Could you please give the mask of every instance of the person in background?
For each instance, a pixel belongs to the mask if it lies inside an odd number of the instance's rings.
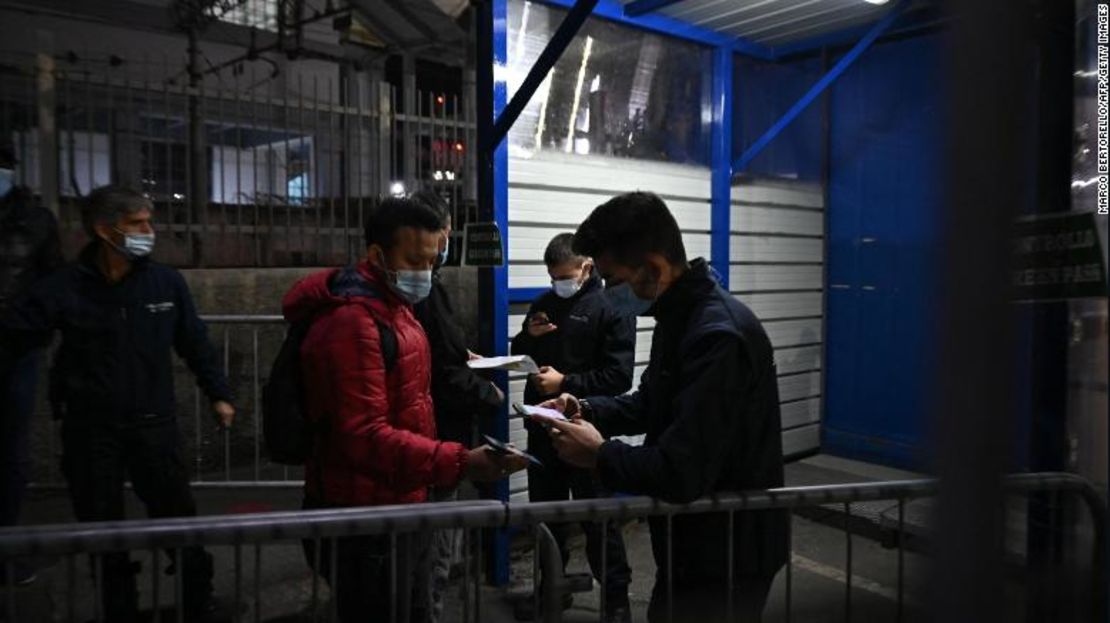
[[[570,423],[546,419],[558,455],[570,465],[595,470],[606,488],[682,504],[715,493],[782,487],[783,477],[780,406],[773,348],[757,316],[715,282],[704,258],[688,262],[678,225],[662,200],[653,194],[638,192],[617,196],[599,207],[581,224],[574,237],[574,252],[595,257],[612,303],[627,312],[656,318],[650,363],[636,392],[618,397],[568,391],[545,405],[573,418]],[[657,573],[648,613],[649,622],[665,621],[672,606],[675,620],[707,622],[759,621],[774,577],[788,557],[786,511],[737,512],[731,521],[734,584],[727,586],[730,517],[725,513],[686,515],[652,518],[649,522]],[[605,437],[646,433],[644,445],[635,447]],[[673,603],[668,603],[668,582],[673,583]],[[730,600],[736,605],[731,617],[727,609]]]
[[[17,161],[10,144],[2,144],[0,148],[0,315],[34,283],[62,264],[57,221],[51,212],[35,204],[29,188],[14,185]],[[18,524],[29,473],[30,460],[29,437],[30,422],[34,409],[38,373],[43,358],[42,349],[36,348],[28,351],[11,364],[11,369],[0,375],[0,448],[0,467],[3,489],[0,493],[0,527],[10,527]],[[12,571],[12,581],[17,585],[25,585],[35,581],[34,569],[23,563],[16,563]],[[0,587],[10,581],[6,573],[0,577]]]
[[[292,324],[310,322],[299,352],[306,411],[318,431],[305,467],[305,508],[329,508],[417,503],[426,502],[429,488],[454,488],[462,479],[496,481],[524,468],[526,459],[515,455],[498,456],[485,446],[469,450],[461,443],[438,440],[431,391],[432,355],[424,332],[413,314],[413,306],[427,298],[433,287],[433,272],[445,226],[438,215],[421,202],[405,198],[386,198],[370,216],[366,225],[367,258],[351,267],[321,271],[300,280],[283,298],[284,317]],[[427,599],[413,579],[427,550],[427,534],[399,535],[394,549],[388,535],[344,537],[333,551],[327,543],[317,551],[313,543],[306,544],[306,560],[336,591],[340,621],[394,620],[400,623],[428,620]],[[391,577],[397,577],[396,591],[391,591]]]
[[[511,354],[531,356],[541,368],[530,378],[525,390],[525,402],[534,405],[565,392],[581,395],[616,396],[628,391],[632,386],[635,340],[635,317],[612,308],[607,299],[601,278],[595,273],[592,260],[572,250],[573,233],[561,233],[552,239],[545,250],[544,260],[553,288],[539,296],[528,310],[522,329],[512,340]],[[589,470],[569,466],[559,461],[547,432],[537,423],[526,421],[529,450],[545,467],[529,466],[529,500],[534,501],[557,501],[598,497],[603,492]],[[631,575],[619,522],[610,522],[604,535],[600,522],[583,522],[581,526],[586,536],[587,559],[594,576],[599,582],[605,577],[605,620],[617,622],[630,620],[628,591]],[[567,545],[568,525],[551,525],[565,565],[570,553]],[[518,602],[517,618],[530,618],[533,599]],[[606,550],[606,568],[601,567],[603,546]],[[563,605],[569,607],[571,597],[567,595]]]
[[[474,434],[478,416],[492,417],[504,403],[504,394],[493,382],[482,377],[466,365],[472,354],[467,348],[465,332],[458,320],[447,290],[440,280],[439,271],[447,260],[452,222],[449,208],[438,195],[430,191],[421,191],[413,194],[411,198],[432,210],[444,224],[439,241],[439,251],[433,269],[432,286],[428,297],[414,306],[414,312],[426,335],[431,349],[431,393],[435,409],[435,420],[438,439],[460,443],[468,448],[474,445]],[[444,596],[449,582],[452,562],[460,557],[458,550],[461,545],[461,530],[441,530],[433,534],[429,557],[430,573],[421,574],[418,579],[427,580],[431,622],[436,623],[442,618]],[[458,500],[458,487],[433,487],[428,501],[438,502]]]
[[[124,483],[128,478],[151,518],[184,517],[196,515],[177,419],[172,352],[183,358],[204,391],[221,426],[230,426],[235,415],[228,383],[182,274],[149,258],[155,243],[152,202],[136,191],[115,185],[94,189],[84,200],[81,212],[83,226],[91,239],[77,260],[39,281],[6,309],[1,321],[0,362],[47,343],[56,329],[62,332],[56,361],[62,414],[62,465],[78,521],[124,520]],[[102,608],[108,621],[132,621],[138,618],[137,564],[125,553],[107,553],[94,560],[95,572],[102,576]],[[169,552],[176,572],[182,574],[184,610],[189,621],[207,621],[223,617],[212,595],[213,558],[201,547],[183,547],[180,558]]]

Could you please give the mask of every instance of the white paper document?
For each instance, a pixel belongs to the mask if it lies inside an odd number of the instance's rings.
[[[472,369],[479,370],[503,370],[513,372],[520,372],[530,374],[534,374],[539,372],[539,368],[533,359],[527,355],[519,355],[516,356],[486,357],[469,361],[467,365]]]

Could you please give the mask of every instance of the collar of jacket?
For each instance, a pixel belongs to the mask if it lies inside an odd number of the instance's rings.
[[[107,282],[107,278],[103,275],[97,262],[97,257],[100,247],[103,243],[99,241],[91,241],[80,252],[76,263],[78,270],[85,274]],[[136,272],[146,269],[150,261],[150,257],[131,259],[132,269],[120,282],[127,280]]]
[[[702,258],[697,258],[691,262],[687,270],[662,294],[648,311],[646,315],[655,317],[659,321],[664,321],[684,316],[689,310],[693,303],[703,298],[715,288],[717,283],[712,276],[707,262]]]
[[[597,275],[596,271],[592,271],[590,276],[582,285],[578,292],[576,292],[574,296],[566,300],[574,301],[588,293],[602,287],[602,279]]]
[[[373,266],[371,266],[367,260],[363,260],[353,267],[358,276],[363,282],[366,288],[370,289],[376,293],[377,298],[380,298],[392,307],[397,306],[409,306],[408,302],[401,298],[387,282],[384,274],[380,270]],[[345,269],[340,269],[341,273]]]

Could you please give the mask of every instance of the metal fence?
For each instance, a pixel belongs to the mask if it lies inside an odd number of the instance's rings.
[[[210,72],[192,85],[187,72],[167,57],[123,58],[113,55],[0,53],[0,135],[13,139],[18,158],[16,182],[30,186],[43,203],[58,210],[67,254],[71,258],[84,240],[77,207],[79,198],[101,184],[122,183],[141,189],[154,203],[159,259],[177,266],[286,266],[342,264],[361,252],[365,217],[384,196],[426,188],[439,192],[453,210],[456,227],[477,218],[474,197],[474,125],[470,91],[435,93],[416,89],[414,79],[403,88],[384,81],[380,74],[345,63],[241,58],[223,68],[209,63]]]
[[[0,553],[11,588],[12,564],[26,558],[62,557],[56,584],[51,584],[61,607],[60,618],[72,621],[100,608],[94,597],[102,581],[101,562],[105,553],[122,551],[142,553],[151,559],[149,606],[159,618],[164,591],[175,610],[166,617],[183,622],[180,575],[171,591],[162,590],[156,564],[161,551],[180,553],[183,547],[200,545],[226,550],[225,560],[234,570],[227,587],[238,613],[246,609],[256,622],[264,619],[263,585],[276,579],[264,577],[276,548],[306,540],[317,546],[354,535],[390,535],[391,555],[395,556],[399,535],[460,528],[467,537],[466,573],[455,609],[463,621],[490,620],[483,616],[483,593],[476,569],[480,568],[482,529],[514,529],[534,535],[533,580],[540,575],[540,558],[546,558],[546,572],[561,576],[561,565],[544,524],[555,522],[580,521],[623,521],[636,518],[727,512],[730,528],[737,513],[776,509],[841,506],[850,517],[854,505],[881,500],[896,501],[898,510],[895,545],[896,612],[889,618],[901,621],[908,615],[905,575],[906,542],[904,525],[907,502],[937,495],[940,486],[933,479],[869,483],[787,488],[722,495],[679,506],[641,497],[526,504],[485,501],[364,508],[73,525],[60,525],[0,530]],[[1092,528],[1089,541],[1076,544],[1075,551],[1090,553],[1089,565],[1080,563],[1082,581],[1075,587],[1084,597],[1083,611],[1076,620],[1103,620],[1106,612],[1106,503],[1087,481],[1071,474],[1019,474],[1005,478],[1004,487],[1009,494],[1026,495],[1048,492],[1073,496],[1087,507]],[[303,593],[306,618],[336,620],[336,593],[326,589],[314,573]],[[846,544],[844,563],[845,592],[842,605],[846,621],[853,617],[853,537],[845,526]],[[545,621],[560,621],[559,599],[563,589],[558,582],[545,582],[540,607]],[[43,614],[30,612],[18,589],[7,589],[5,607],[11,622]],[[791,562],[780,572],[787,621],[793,620],[795,563]],[[719,537],[728,550],[728,568],[720,571],[730,581],[735,578],[731,530]],[[77,571],[76,557],[88,553],[93,561],[92,586]],[[398,569],[392,564],[390,602],[397,605]],[[253,566],[250,588],[246,588],[245,566]],[[669,612],[669,619],[682,621],[682,613]],[[1077,531],[1074,524],[1069,528],[1056,527],[1064,534]],[[838,604],[825,604],[825,613],[834,611]],[[669,580],[666,587],[668,598],[675,590]],[[1053,573],[1067,564],[1058,559]],[[731,595],[727,598],[729,611],[734,606]],[[335,578],[334,566],[325,576]],[[254,563],[244,565],[244,554]],[[792,533],[790,550],[796,546]],[[262,563],[266,551],[268,567]]]

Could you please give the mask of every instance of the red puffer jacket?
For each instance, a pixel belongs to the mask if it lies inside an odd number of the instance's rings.
[[[315,450],[306,465],[306,494],[326,504],[357,506],[424,502],[428,486],[452,486],[461,478],[467,452],[461,444],[436,441],[434,413],[430,390],[430,351],[424,332],[407,305],[363,262],[356,267],[323,271],[302,279],[283,298],[284,317],[290,322],[314,319],[301,347],[301,361],[308,415],[320,424]],[[387,374],[376,320],[391,328],[397,339],[396,361]]]

